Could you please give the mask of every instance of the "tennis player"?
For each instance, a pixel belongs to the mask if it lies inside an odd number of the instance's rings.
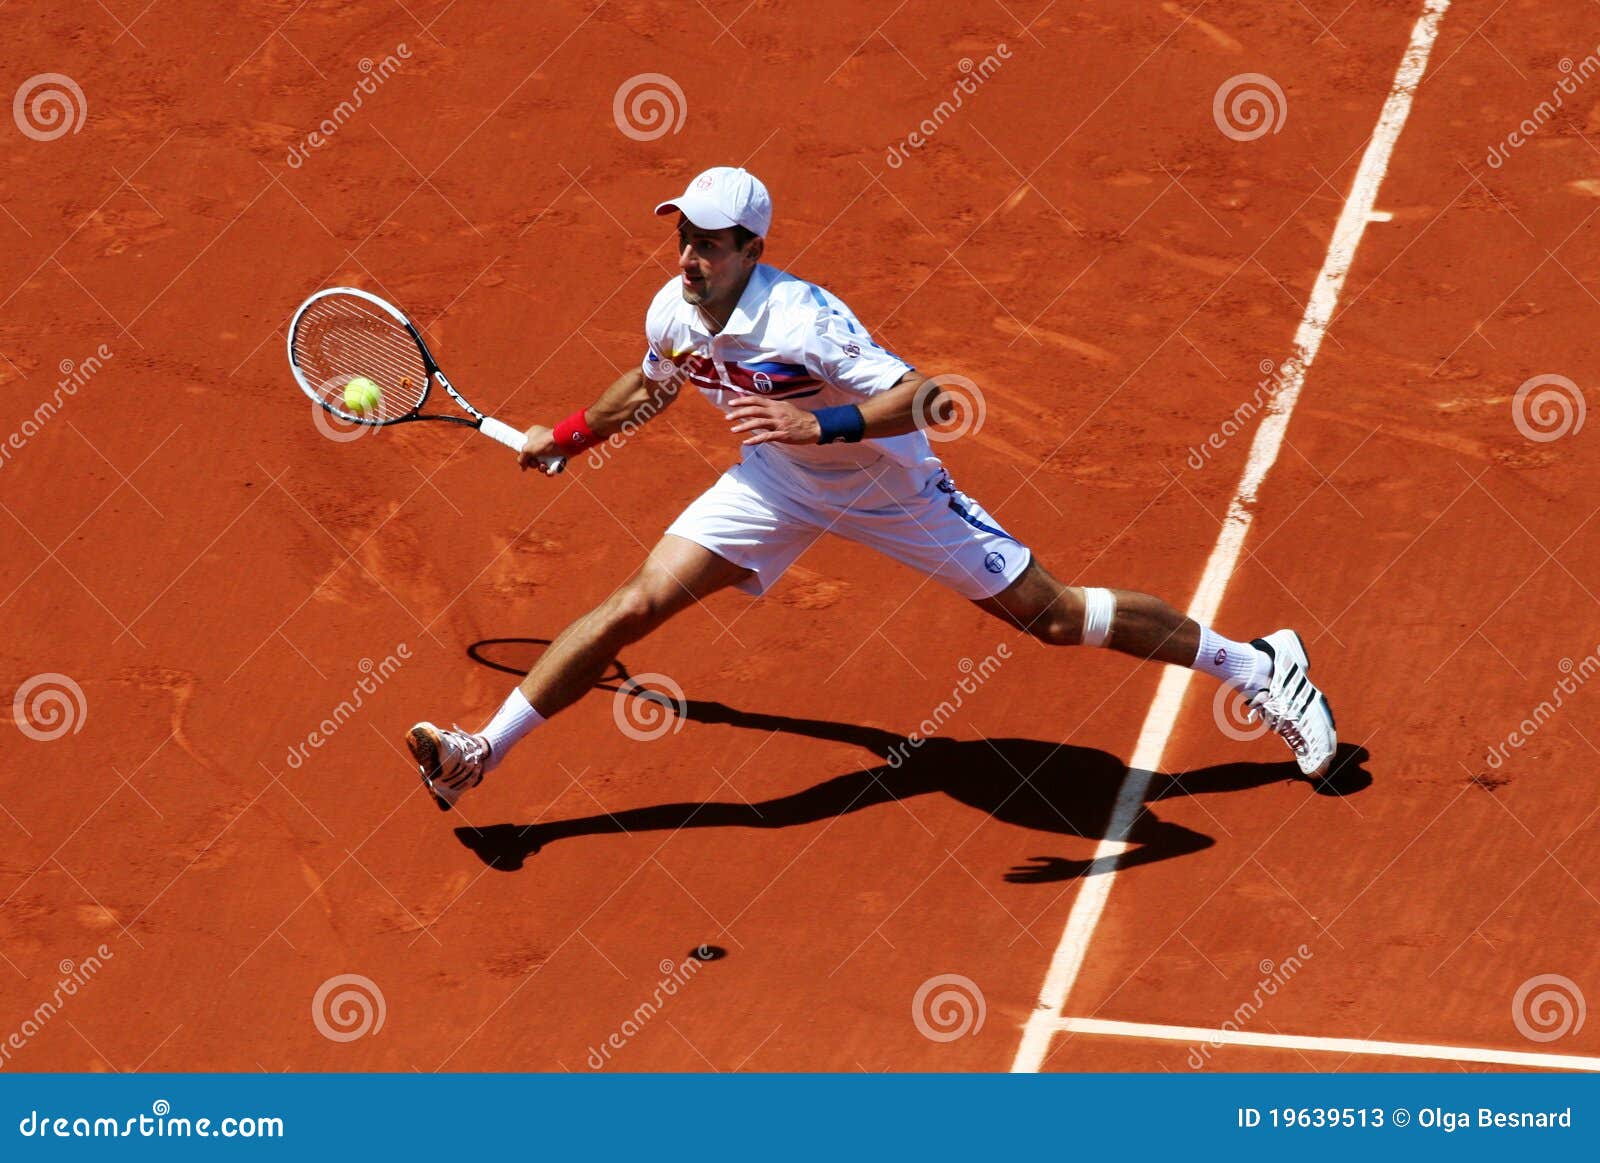
[[[593,687],[614,658],[679,611],[730,586],[759,597],[824,532],[850,538],[930,576],[979,607],[1050,645],[1107,647],[1136,657],[1196,669],[1240,688],[1252,711],[1288,743],[1303,774],[1321,778],[1328,770],[1338,742],[1329,702],[1309,678],[1307,653],[1297,633],[1286,628],[1249,641],[1230,640],[1147,594],[1109,588],[1064,586],[1022,544],[952,482],[922,429],[937,406],[938,386],[875,341],[838,296],[761,261],[773,213],[765,185],[744,169],[717,167],[695,176],[682,196],[656,206],[656,215],[678,215],[678,274],[657,293],[646,314],[647,349],[640,366],[622,375],[592,404],[554,425],[529,427],[520,460],[525,470],[543,456],[575,457],[614,434],[650,419],[691,385],[724,414],[743,456],[673,522],[634,575],[559,635],[480,732],[417,723],[406,736],[425,785],[446,810],[506,758],[516,743]]]

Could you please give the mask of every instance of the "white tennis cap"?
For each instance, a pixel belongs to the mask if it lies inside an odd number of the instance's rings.
[[[682,196],[656,206],[656,215],[680,211],[696,226],[710,230],[741,226],[763,238],[770,230],[772,215],[771,201],[764,184],[745,169],[724,166],[707,169],[692,180]]]

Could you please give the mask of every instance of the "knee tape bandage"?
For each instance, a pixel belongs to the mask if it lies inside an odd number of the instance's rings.
[[[1115,596],[1109,589],[1085,587],[1083,591],[1084,597],[1084,616],[1082,645],[1096,647],[1104,646],[1109,638],[1116,609]]]

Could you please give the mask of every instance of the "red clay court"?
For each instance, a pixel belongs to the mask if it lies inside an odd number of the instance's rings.
[[[7,1070],[282,1071],[604,1070],[905,1071],[1600,1069],[1600,1022],[1581,1020],[1600,983],[1596,694],[1600,432],[1582,423],[1597,371],[1600,22],[1580,0],[1343,0],[928,4],[627,3],[55,5],[9,4],[0,225],[1,696],[13,701],[0,780],[0,1033]],[[434,810],[400,741],[410,722],[483,716],[550,639],[625,577],[676,513],[738,455],[714,409],[687,398],[608,458],[546,481],[467,430],[418,423],[367,435],[322,423],[287,373],[283,332],[295,305],[321,286],[356,285],[403,304],[464,394],[510,424],[554,423],[640,358],[647,302],[673,271],[673,227],[650,209],[711,164],[748,165],[774,193],[768,261],[831,288],[918,370],[970,379],[966,436],[938,446],[955,478],[1069,583],[1135,588],[1211,610],[1224,634],[1299,628],[1337,712],[1343,748],[1337,788],[1301,780],[1281,744],[1220,732],[1209,683],[1098,651],[1050,651],[868,550],[826,538],[763,600],[721,594],[628,651],[602,689],[550,723],[452,816]],[[679,699],[675,708],[619,692],[625,674]]]

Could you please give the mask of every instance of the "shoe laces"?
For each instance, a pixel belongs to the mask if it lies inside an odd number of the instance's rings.
[[[451,741],[458,752],[456,769],[443,774],[453,781],[464,777],[471,778],[473,785],[482,778],[482,766],[489,753],[488,741],[482,736],[468,732],[457,724],[452,724]]]
[[[1251,710],[1260,715],[1267,727],[1281,736],[1290,746],[1295,753],[1300,754],[1306,752],[1307,746],[1304,736],[1297,723],[1281,705],[1276,705],[1264,691],[1257,701],[1251,704]]]

